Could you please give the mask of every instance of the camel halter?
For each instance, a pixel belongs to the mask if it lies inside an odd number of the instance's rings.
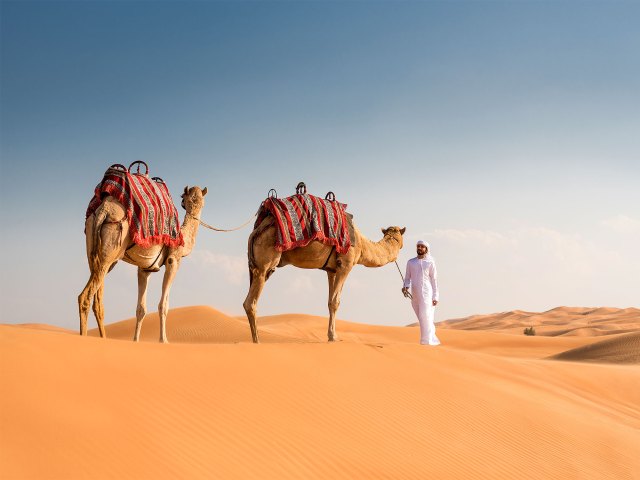
[[[229,232],[236,231],[241,229],[250,223],[258,214],[257,212],[249,218],[246,222],[239,226],[231,229],[223,229],[217,228],[206,223],[201,220],[188,212],[185,214],[191,217],[198,221],[200,225],[211,230],[219,232]]]

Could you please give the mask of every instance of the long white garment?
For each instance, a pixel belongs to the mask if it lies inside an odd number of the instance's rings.
[[[418,319],[420,326],[421,335],[420,344],[439,345],[441,341],[436,337],[434,320],[435,308],[431,302],[438,299],[437,274],[435,261],[431,255],[427,255],[422,259],[416,257],[409,260],[407,264],[404,285],[405,288],[411,288],[412,300],[412,305]]]

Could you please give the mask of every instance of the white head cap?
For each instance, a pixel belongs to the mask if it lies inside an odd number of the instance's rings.
[[[426,242],[422,240],[418,240],[416,244],[416,246],[420,246],[421,245],[427,247],[428,250],[429,248],[429,244]]]

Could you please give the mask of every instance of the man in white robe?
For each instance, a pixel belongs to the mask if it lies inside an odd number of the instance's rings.
[[[435,308],[438,303],[437,271],[434,258],[429,254],[429,244],[419,239],[416,246],[417,257],[410,259],[407,264],[405,277],[402,292],[406,295],[411,289],[412,305],[419,321],[421,336],[420,343],[424,345],[439,345],[440,342],[435,333],[434,316]]]

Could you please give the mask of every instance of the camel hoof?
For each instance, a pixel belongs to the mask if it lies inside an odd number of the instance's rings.
[[[333,336],[335,337],[330,337],[328,338],[328,342],[337,342],[341,341],[338,336]]]

